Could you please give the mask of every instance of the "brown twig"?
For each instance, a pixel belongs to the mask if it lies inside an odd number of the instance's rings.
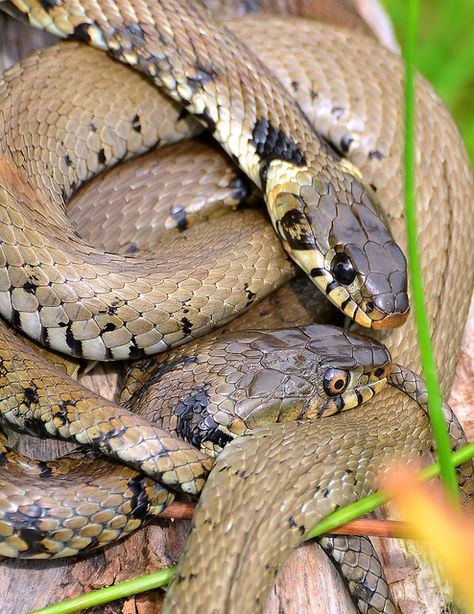
[[[408,524],[400,521],[386,520],[381,520],[369,518],[362,518],[351,521],[332,531],[331,534],[360,535],[364,535],[380,537],[405,538],[412,538]],[[161,518],[176,519],[191,519],[193,515],[195,507],[192,503],[174,502],[160,515]]]
[[[400,521],[372,519],[370,518],[361,518],[349,522],[330,532],[333,534],[358,535],[365,535],[377,537],[385,537],[409,539],[413,539],[408,523]]]

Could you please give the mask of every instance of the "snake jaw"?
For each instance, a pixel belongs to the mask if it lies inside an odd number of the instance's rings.
[[[351,409],[355,408],[367,402],[380,392],[386,385],[388,381],[388,377],[384,377],[373,382],[358,386],[345,392],[337,397],[331,399],[318,411],[317,418],[326,417]]]
[[[290,254],[310,277],[313,282],[340,311],[362,327],[375,330],[397,328],[404,324],[411,310],[408,305],[403,311],[390,313],[385,312],[374,306],[374,301],[365,298],[359,302],[355,300],[347,288],[341,285],[336,285],[331,273],[321,266],[311,266],[311,264],[319,263],[322,259],[312,252],[301,252],[296,256],[285,246],[286,251]]]
[[[388,381],[388,377],[384,377],[376,382],[370,383],[369,382],[368,386],[373,392],[373,396],[377,394],[387,385]]]
[[[348,310],[344,310],[345,315],[347,315],[353,319],[356,323],[365,328],[373,328],[373,320],[361,309],[357,305],[357,307],[355,312],[353,316]]]
[[[373,321],[361,307],[346,288],[338,284],[334,285],[334,280],[330,272],[324,268],[324,257],[318,252],[299,252],[297,261],[319,290],[325,294],[330,301],[352,320],[365,328],[371,328],[373,325]]]
[[[409,312],[409,308],[404,312],[402,313],[384,314],[384,317],[378,320],[371,320],[371,328],[375,330],[395,328],[399,327],[404,324],[407,319]]]

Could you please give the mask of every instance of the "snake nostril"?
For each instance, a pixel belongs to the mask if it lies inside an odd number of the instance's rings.
[[[374,305],[373,301],[367,301],[367,302],[365,306],[365,310],[367,314],[372,312],[374,309]]]
[[[376,377],[380,377],[384,374],[385,370],[384,368],[380,367],[381,368],[377,368],[374,372],[374,374]]]

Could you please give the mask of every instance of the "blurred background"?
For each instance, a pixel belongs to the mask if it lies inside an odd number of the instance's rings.
[[[417,45],[417,66],[421,73],[427,78],[450,109],[463,135],[472,162],[474,163],[474,0],[420,0],[420,12]],[[404,27],[406,16],[406,2],[402,0],[383,0],[393,22],[398,40],[403,44],[404,40]]]

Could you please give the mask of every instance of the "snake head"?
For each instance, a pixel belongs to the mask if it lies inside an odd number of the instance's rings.
[[[383,389],[387,382],[392,369],[391,357],[387,348],[374,339],[357,335],[333,326],[312,325],[306,328],[306,332],[311,338],[306,347],[314,354],[318,367],[318,394],[313,398],[312,405],[309,407],[307,417],[325,417],[344,410],[351,409],[366,402]]]
[[[355,407],[369,400],[385,386],[392,367],[391,358],[387,349],[377,340],[357,335],[334,326],[317,324],[287,329],[230,333],[216,341],[227,349],[226,371],[229,381],[235,382],[236,392],[229,394],[235,401],[236,422],[242,420],[242,432],[275,422],[324,417]]]
[[[317,175],[310,169],[300,168],[268,174],[271,185],[267,187],[267,203],[274,226],[281,238],[288,254],[308,275],[319,289],[344,313],[363,327],[376,329],[398,327],[405,321],[409,311],[405,257],[390,233],[370,195],[355,175],[342,172],[337,182]]]
[[[201,339],[174,350],[163,357],[142,361],[128,383],[133,387],[141,380],[147,369],[151,376],[135,390],[128,402],[133,411],[163,425],[213,457],[232,439],[254,429],[274,423],[323,417],[354,407],[370,399],[383,388],[392,369],[390,354],[382,344],[371,338],[363,337],[333,326],[323,325],[308,325],[286,329],[237,331],[225,333],[209,339]]]

